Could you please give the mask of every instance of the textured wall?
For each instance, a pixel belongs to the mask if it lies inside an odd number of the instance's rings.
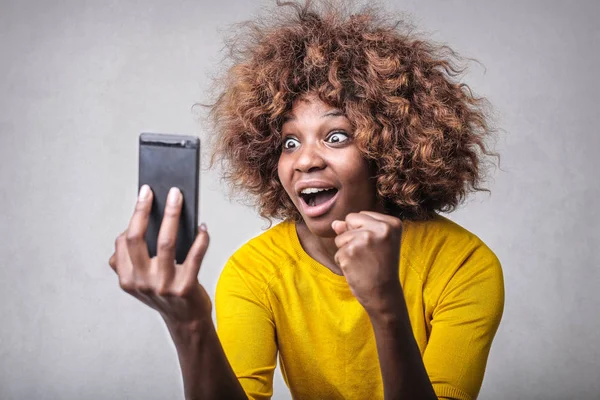
[[[107,263],[116,235],[124,229],[133,208],[137,181],[137,136],[140,131],[175,132],[204,135],[208,132],[191,109],[193,102],[206,100],[211,75],[218,71],[224,28],[257,12],[261,3],[238,0],[216,2],[183,0],[81,1],[1,0],[0,11],[0,319],[0,399],[151,399],[182,398],[180,372],[174,348],[159,316],[122,291]],[[417,0],[388,2],[389,9],[409,11],[420,28],[430,31],[434,39],[447,42],[464,55],[479,59],[487,70],[474,63],[465,80],[494,104],[502,132],[496,148],[502,155],[502,169],[495,172],[491,195],[478,195],[450,217],[484,239],[503,262],[506,282],[506,306],[503,322],[493,345],[481,399],[593,399],[600,393],[599,280],[599,160],[600,136],[596,131],[600,85],[597,75],[600,3],[596,1],[471,1]],[[202,174],[201,220],[206,222],[213,239],[200,278],[212,295],[224,260],[265,225],[251,209],[229,202],[214,170]],[[275,399],[290,398],[281,378],[277,377]]]

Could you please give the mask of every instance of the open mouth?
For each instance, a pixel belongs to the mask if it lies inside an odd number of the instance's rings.
[[[329,189],[322,190],[315,193],[301,193],[300,196],[306,205],[310,207],[315,207],[325,203],[332,199],[339,190],[335,188],[331,188]]]

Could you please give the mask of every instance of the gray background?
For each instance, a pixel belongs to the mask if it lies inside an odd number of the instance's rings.
[[[107,265],[116,235],[125,228],[135,201],[137,178],[137,136],[140,131],[178,132],[205,136],[209,131],[190,105],[206,100],[211,76],[219,70],[223,31],[229,24],[249,18],[259,10],[260,2],[236,1],[33,1],[1,1],[0,6],[0,265],[0,399],[161,399],[182,397],[180,373],[174,348],[159,316],[119,289],[116,277]],[[450,217],[481,237],[497,254],[505,267],[506,310],[491,353],[481,395],[482,399],[593,399],[600,394],[599,256],[598,184],[600,137],[597,131],[599,80],[597,76],[600,4],[596,1],[427,1],[387,2],[388,9],[410,12],[418,26],[463,54],[481,60],[487,70],[474,63],[465,79],[477,93],[488,97],[495,107],[499,125],[504,129],[495,148],[502,154],[502,170],[495,171],[491,194],[474,196]],[[231,253],[266,225],[251,209],[229,201],[215,170],[202,174],[201,219],[207,223],[213,241],[199,277],[212,295],[223,263]],[[275,399],[290,398],[279,374],[275,386]]]

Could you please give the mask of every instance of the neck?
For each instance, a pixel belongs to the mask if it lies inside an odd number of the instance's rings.
[[[335,243],[335,237],[321,237],[316,235],[311,232],[303,221],[296,223],[296,231],[300,242],[305,252],[315,260],[329,269],[334,273],[338,275],[342,275],[342,271],[336,264],[334,260],[334,256],[338,249]]]
[[[335,243],[335,236],[331,237],[321,237],[314,234],[309,230],[304,221],[296,223],[296,231],[300,242],[305,252],[315,260],[329,269],[334,273],[338,275],[343,275],[341,268],[335,263],[334,257],[338,249]],[[373,211],[384,214],[384,209],[382,203],[378,202]]]

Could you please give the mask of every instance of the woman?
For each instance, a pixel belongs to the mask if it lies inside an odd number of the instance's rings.
[[[264,399],[272,396],[272,381],[277,354],[293,397],[301,399],[474,399],[479,392],[490,347],[502,315],[504,296],[501,266],[494,254],[478,237],[436,213],[453,210],[471,190],[478,190],[488,152],[484,141],[490,133],[484,111],[465,85],[455,82],[454,52],[415,37],[405,25],[387,23],[372,10],[349,16],[338,10],[286,3],[270,16],[270,23],[251,22],[232,48],[233,64],[223,81],[223,92],[211,109],[216,127],[214,160],[222,160],[226,178],[253,197],[261,217],[284,220],[247,243],[232,255],[221,274],[216,295],[218,337],[211,318],[212,302],[196,278],[210,238],[203,224],[183,266],[174,265],[174,244],[182,199],[178,189],[171,190],[160,233],[158,257],[150,259],[143,239],[152,197],[151,189],[143,187],[128,229],[119,237],[109,265],[118,273],[122,288],[162,314],[177,347],[187,398]]]

